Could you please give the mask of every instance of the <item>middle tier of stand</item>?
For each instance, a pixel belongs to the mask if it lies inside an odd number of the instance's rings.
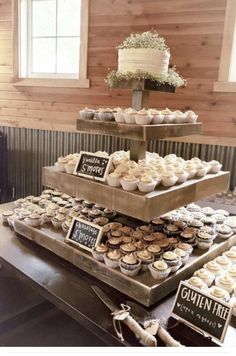
[[[200,200],[214,194],[227,190],[229,185],[229,172],[220,172],[216,174],[209,174],[202,178],[189,180],[184,183],[167,188],[159,186],[155,191],[146,194],[135,191],[130,192],[122,189],[112,187],[104,183],[70,174],[58,172],[54,166],[52,167],[43,167],[42,176],[42,184],[47,187],[57,189],[72,196],[76,196],[110,208],[126,215],[148,222],[157,217],[163,214],[195,201]]]
[[[104,135],[115,136],[132,140],[144,141],[148,141],[156,139],[162,139],[170,137],[177,137],[190,135],[195,134],[200,134],[202,130],[202,124],[197,122],[193,124],[192,123],[172,124],[163,124],[141,125],[131,124],[112,122],[101,121],[95,120],[89,120],[77,119],[77,131],[84,133]]]

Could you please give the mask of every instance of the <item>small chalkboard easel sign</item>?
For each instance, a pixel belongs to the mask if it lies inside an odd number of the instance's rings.
[[[87,152],[80,152],[80,157],[77,163],[74,171],[74,175],[77,175],[89,178],[93,178],[96,180],[105,181],[106,177],[106,176],[109,172],[109,170],[111,163],[111,157],[102,155],[100,154],[94,154]]]
[[[90,251],[99,243],[102,237],[102,227],[99,226],[87,221],[78,218],[74,218],[72,222],[69,230],[66,237],[65,241],[83,249]]]
[[[181,320],[182,322],[204,334],[206,334],[222,342],[224,341],[227,328],[231,317],[232,307],[227,303],[217,298],[211,296],[202,290],[193,287],[185,282],[181,282],[178,289],[173,308],[172,313],[176,318]]]

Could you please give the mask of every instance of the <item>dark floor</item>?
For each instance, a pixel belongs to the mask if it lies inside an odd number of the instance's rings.
[[[0,345],[5,347],[10,346],[29,346],[33,347],[40,346],[72,346],[76,347],[83,346],[106,346],[98,338],[85,329],[77,322],[58,309],[50,302],[46,301],[27,286],[23,284],[18,280],[9,276],[2,276],[0,271]]]

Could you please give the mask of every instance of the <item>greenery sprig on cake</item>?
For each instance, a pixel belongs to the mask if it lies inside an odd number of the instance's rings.
[[[120,82],[124,81],[135,80],[141,80],[145,79],[150,80],[156,82],[157,87],[158,86],[166,84],[176,87],[180,87],[186,85],[186,81],[182,78],[176,70],[174,66],[173,68],[169,68],[168,73],[167,75],[157,75],[155,76],[148,72],[138,70],[134,72],[128,72],[124,73],[114,70],[110,71],[107,76],[105,80],[109,87],[112,87]]]
[[[161,38],[157,32],[158,31],[152,30],[154,31],[147,31],[140,34],[141,33],[132,34],[128,37],[116,48],[120,49],[139,48],[149,48],[156,49],[162,51],[168,51],[169,53],[169,49],[166,45],[165,40],[162,36]]]

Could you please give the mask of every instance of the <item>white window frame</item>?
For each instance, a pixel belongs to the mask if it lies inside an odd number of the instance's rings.
[[[67,74],[31,73],[30,70],[30,63],[28,72],[30,76],[26,78],[21,78],[19,73],[20,55],[20,47],[19,16],[19,12],[20,0],[13,0],[13,78],[14,86],[23,87],[31,86],[42,87],[86,88],[89,88],[90,82],[87,76],[87,62],[88,40],[88,29],[89,7],[89,0],[81,0],[81,12],[80,35],[80,51],[79,72],[79,77],[75,79],[75,75],[66,73]],[[31,51],[29,49],[28,53],[29,55],[27,59],[28,62],[31,63],[30,55]],[[27,11],[32,11],[29,7]]]
[[[236,82],[229,81],[230,69],[232,62],[231,60],[233,47],[233,43],[236,39],[234,39],[236,22],[236,0],[227,0],[224,28],[223,38],[221,52],[220,65],[219,69],[218,80],[214,84],[214,88],[213,88],[215,92],[236,92]]]

